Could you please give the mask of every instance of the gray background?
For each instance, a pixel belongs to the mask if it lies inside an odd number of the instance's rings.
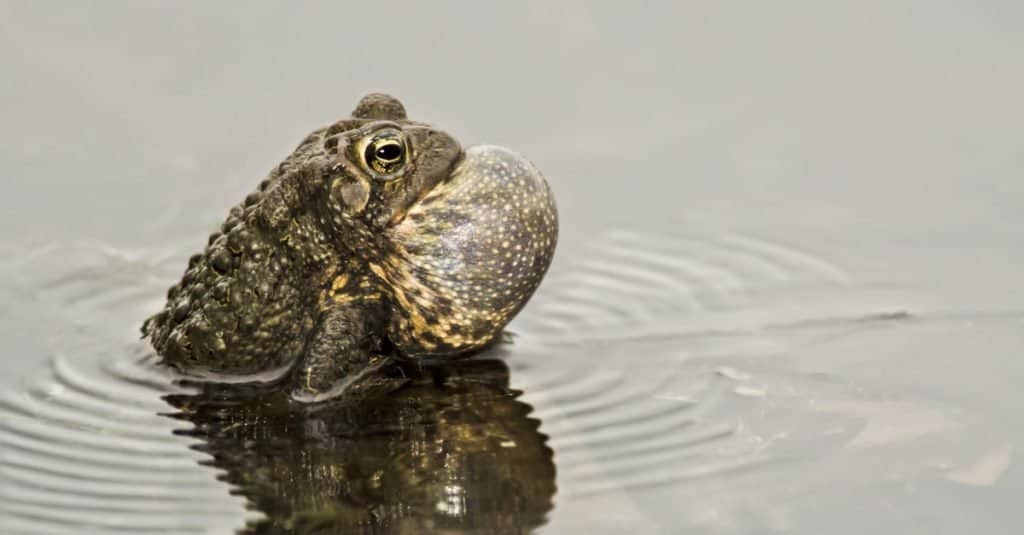
[[[1023,8],[1018,2],[664,2],[660,3],[532,2],[515,3],[439,2],[410,4],[336,1],[323,3],[3,2],[0,6],[0,173],[4,187],[0,224],[5,235],[39,239],[100,237],[136,243],[154,239],[153,226],[199,208],[226,206],[238,199],[308,131],[347,114],[359,96],[370,90],[386,90],[403,98],[413,117],[443,125],[467,143],[489,142],[510,146],[532,158],[551,177],[567,223],[661,218],[755,227],[813,223],[813,227],[876,233],[1010,231],[1020,207],[1024,109]]]

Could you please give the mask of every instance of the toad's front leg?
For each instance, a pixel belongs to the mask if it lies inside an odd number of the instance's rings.
[[[292,398],[302,402],[314,402],[350,394],[364,392],[378,387],[393,386],[394,382],[386,380],[375,373],[392,362],[389,357],[382,357],[382,338],[369,327],[380,323],[376,315],[357,303],[334,304],[322,312],[317,325],[307,341],[304,354],[291,373]]]

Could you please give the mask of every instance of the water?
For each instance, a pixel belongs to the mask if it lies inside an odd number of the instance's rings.
[[[133,332],[191,250],[179,244],[131,252],[93,244],[9,252],[5,277],[20,284],[6,289],[7,321],[44,322],[55,337],[46,369],[36,371],[0,396],[0,462],[6,530],[18,533],[127,532],[198,533],[243,530],[254,533],[417,532],[516,533],[592,529],[585,510],[598,506],[619,523],[595,528],[611,531],[655,518],[636,497],[677,495],[686,499],[672,525],[760,531],[785,525],[783,503],[886,485],[989,487],[1002,479],[1011,465],[1014,434],[980,407],[966,406],[923,381],[907,389],[888,379],[864,377],[861,353],[894,336],[903,343],[937,333],[1020,327],[1024,314],[1013,310],[946,310],[909,285],[867,284],[822,256],[780,242],[733,233],[711,236],[617,229],[595,239],[585,254],[553,271],[535,299],[512,326],[510,340],[474,359],[450,366],[394,366],[379,372],[379,386],[363,398],[312,406],[296,405],[271,386],[187,384],[156,365],[150,351]],[[710,519],[704,507],[725,497],[732,509]]]
[[[267,518],[253,522],[246,531],[256,533],[379,532],[382,525],[392,532],[415,533],[434,531],[496,533],[524,533],[544,523],[555,493],[555,469],[546,436],[538,431],[539,422],[529,416],[533,408],[516,400],[518,393],[509,389],[509,368],[499,360],[472,360],[452,366],[399,370],[381,378],[383,393],[356,400],[331,402],[313,407],[298,407],[277,391],[262,395],[206,387],[199,395],[177,395],[168,401],[180,410],[175,416],[196,425],[188,434],[204,442],[197,448],[213,457],[209,464],[226,471],[224,481],[238,487]]]
[[[801,1],[778,4],[651,2],[643,7],[595,2],[405,6],[382,21],[377,3],[290,4],[252,1],[244,11],[223,3],[0,4],[0,184],[0,532],[16,534],[104,533],[228,533],[238,530],[420,532],[428,525],[451,532],[802,534],[923,533],[1018,533],[1021,522],[1020,416],[1024,337],[1021,218],[1024,208],[1020,4],[996,1],[951,5],[909,1],[828,3]],[[397,94],[415,118],[442,126],[466,144],[498,143],[530,157],[552,182],[563,226],[553,272],[511,327],[511,341],[456,367],[385,370],[375,398],[307,410],[280,402],[272,391],[181,384],[154,364],[137,331],[210,231],[307,132],[346,114],[362,94],[377,89]]]

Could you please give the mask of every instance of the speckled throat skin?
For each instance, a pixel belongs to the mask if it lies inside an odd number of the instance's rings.
[[[407,119],[403,105],[388,95],[372,94],[361,100],[350,118],[314,132],[241,203],[234,207],[202,253],[193,256],[180,282],[169,289],[165,308],[147,320],[141,329],[166,363],[190,374],[246,379],[255,376],[281,376],[288,372],[297,399],[314,399],[345,392],[385,357],[455,356],[468,354],[491,343],[531,297],[549,266],[557,240],[557,214],[551,191],[541,173],[524,158],[499,147],[483,146],[464,149],[449,134]]]

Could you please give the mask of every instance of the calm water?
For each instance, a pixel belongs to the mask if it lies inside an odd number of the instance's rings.
[[[644,8],[584,2],[473,7],[456,2],[409,7],[382,26],[346,22],[379,20],[379,4],[328,3],[299,10],[286,3],[250,2],[244,12],[228,4],[0,3],[0,184],[0,533],[460,533],[988,533],[1019,533],[1024,476],[1019,464],[1024,374],[1024,243],[1019,232],[1024,211],[1021,6],[1017,3],[798,2],[782,4],[655,2]],[[388,90],[403,99],[412,117],[442,125],[466,143],[500,143],[530,157],[551,180],[564,226],[552,273],[510,328],[510,341],[459,365],[388,367],[368,398],[307,407],[287,403],[271,388],[182,384],[158,366],[137,332],[214,225],[310,130],[344,115],[367,90]]]

